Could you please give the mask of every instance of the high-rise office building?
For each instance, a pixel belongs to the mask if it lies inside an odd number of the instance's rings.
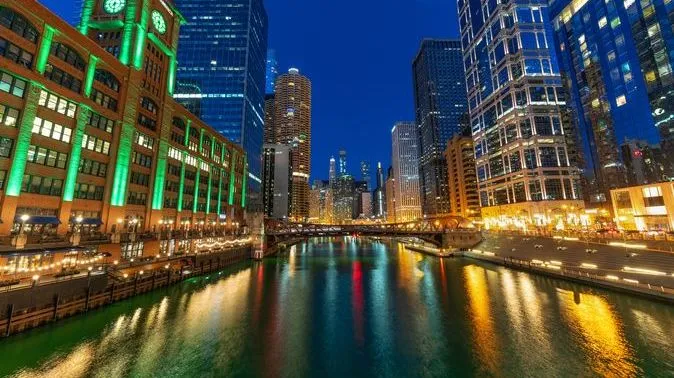
[[[334,190],[333,189],[334,196],[333,219],[337,224],[350,223],[353,218],[354,187],[355,183],[353,177],[349,175],[344,175],[337,178]]]
[[[348,175],[347,166],[347,154],[346,150],[343,149],[339,151],[339,171],[338,176],[343,176]]]
[[[418,171],[419,167],[419,161],[416,128],[415,122],[397,122],[394,126],[391,132],[392,144],[392,164],[394,175],[397,179],[393,189],[393,193],[387,192],[388,195],[393,195],[396,200],[395,205],[395,213],[398,220],[403,222],[416,220],[422,217],[420,200],[419,177]],[[387,211],[392,211],[391,207],[387,207]]]
[[[636,173],[628,169],[619,145],[628,140],[638,140],[648,144],[661,144],[666,152],[669,145],[671,122],[668,118],[674,109],[665,110],[672,103],[665,100],[668,93],[674,91],[670,62],[666,57],[674,52],[674,37],[671,32],[661,32],[661,27],[671,30],[672,21],[667,21],[667,12],[661,0],[659,9],[656,2],[644,15],[642,5],[630,0],[616,6],[612,1],[592,0],[581,2],[573,2],[569,0],[557,0],[550,3],[550,17],[553,21],[555,33],[555,47],[560,63],[560,71],[570,94],[568,102],[573,111],[582,140],[586,166],[588,200],[592,203],[609,203],[609,190],[627,185]],[[659,161],[665,169],[662,176],[650,177],[655,182],[667,180],[673,174],[670,159]],[[653,54],[662,55],[657,60],[666,59],[655,64]],[[657,79],[662,74],[664,80]]]
[[[274,131],[276,138],[276,143],[290,145],[293,165],[292,205],[291,218],[297,221],[304,221],[309,215],[308,203],[309,199],[309,186],[311,147],[311,81],[305,76],[301,75],[297,69],[291,68],[288,72],[279,76],[276,82],[274,125]]]
[[[267,14],[262,0],[175,0],[176,4],[183,14],[185,21],[180,34],[180,46],[177,56],[178,68],[177,75],[179,82],[197,85],[200,89],[200,94],[176,92],[174,96],[179,102],[188,104],[197,95],[201,101],[201,119],[213,127],[225,137],[243,146],[247,155],[249,196],[252,201],[251,205],[257,206],[258,197],[260,204],[262,152],[264,133],[264,110],[265,78],[268,29]],[[177,89],[184,88],[180,84]]]
[[[664,154],[660,145],[656,144],[650,144],[641,140],[626,140],[621,146],[622,159],[625,165],[626,171],[629,172],[628,179],[629,186],[638,186],[662,181],[666,168],[664,164],[668,159]]]
[[[396,181],[393,170],[392,166],[389,167],[386,181],[385,186],[386,191],[390,194],[386,198],[386,205],[389,210],[386,214],[386,221],[389,223],[397,223],[398,221],[396,211],[396,206],[395,189],[394,191]]]
[[[513,227],[525,228],[559,223],[561,217],[571,216],[559,210],[562,206],[582,207],[578,170],[570,164],[561,116],[567,103],[555,60],[554,49],[547,48],[552,44],[552,28],[547,19],[547,6],[537,1],[516,2],[509,0],[498,4],[490,2],[476,8],[464,0],[459,0],[458,5],[465,65],[470,124],[474,143],[480,202],[486,226]],[[508,38],[501,38],[501,29],[509,29]]]
[[[421,45],[413,64],[415,111],[416,123],[418,128],[419,168],[422,210],[424,215],[432,216],[450,213],[447,189],[446,170],[443,153],[446,142],[461,130],[461,118],[467,110],[465,80],[461,42],[457,40],[439,40],[427,39],[422,41]]]
[[[617,6],[612,1],[592,0],[581,2],[573,2],[569,0],[557,0],[550,3],[550,17],[553,21],[555,39],[554,44],[560,65],[560,71],[570,95],[568,101],[581,136],[586,167],[588,201],[593,204],[609,203],[609,190],[627,185],[634,173],[627,170],[620,146],[626,140],[639,140],[649,144],[665,143],[669,133],[666,120],[656,125],[654,115],[665,109],[659,107],[659,98],[655,102],[655,107],[649,105],[649,93],[656,92],[658,71],[657,64],[645,69],[640,64],[642,53],[649,56],[650,42],[650,38],[653,33],[658,45],[666,49],[666,43],[657,27],[649,33],[643,33],[645,27],[640,20],[638,5],[634,2],[621,3]],[[663,176],[651,178],[656,182],[665,180],[672,174],[671,167],[663,161],[666,169]],[[631,14],[638,22],[631,26]],[[638,46],[649,45],[642,51]],[[667,26],[671,31],[671,22],[666,22]]]
[[[330,187],[334,187],[336,180],[337,175],[336,174],[336,162],[334,157],[331,157],[329,163],[329,183]]]
[[[361,179],[363,181],[367,184],[367,191],[372,190],[371,177],[370,167],[370,163],[366,161],[361,161],[360,163]]]
[[[265,94],[264,111],[264,140],[265,144],[276,144],[275,119],[275,94]]]
[[[386,215],[386,190],[383,171],[382,166],[380,161],[377,165],[376,180],[376,187],[373,194],[373,215],[378,218],[384,218]]]
[[[445,153],[445,158],[447,162],[448,172],[448,183],[450,203],[452,210],[452,214],[468,218],[480,217],[480,207],[475,166],[474,149],[473,141],[468,129],[468,132],[463,135],[456,134],[448,143]]]
[[[263,203],[265,216],[274,219],[287,219],[290,215],[292,211],[292,188],[293,182],[292,177],[293,169],[291,147],[283,144],[264,144],[263,149]]]
[[[276,56],[276,51],[273,49],[267,49],[266,74],[266,85],[265,94],[269,95],[275,93],[275,89],[276,81],[279,71],[278,70],[278,62]]]
[[[366,213],[365,205],[363,202],[363,193],[369,193],[368,186],[365,181],[360,180],[354,182],[354,192],[353,211],[352,215],[353,219],[361,218],[359,217],[364,216],[365,211]]]

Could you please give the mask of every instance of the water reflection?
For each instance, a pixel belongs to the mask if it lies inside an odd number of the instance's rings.
[[[228,273],[191,280],[173,288],[138,297],[47,328],[0,342],[0,376],[34,377],[211,376],[273,377],[472,376],[663,376],[674,369],[674,318],[670,307],[619,294],[595,291],[567,283],[467,260],[435,258],[421,255],[394,243],[373,243],[355,238],[325,239],[294,247],[279,257],[232,268]]]
[[[564,316],[568,319],[570,329],[578,333],[581,339],[578,341],[586,353],[586,358],[592,371],[603,376],[637,376],[638,370],[633,361],[633,353],[624,336],[622,324],[611,305],[603,298],[597,295],[576,293],[568,290],[558,289],[559,295]]]
[[[464,278],[466,290],[470,306],[470,310],[469,317],[471,321],[473,340],[472,344],[478,356],[479,362],[485,366],[488,371],[497,372],[499,363],[499,348],[493,320],[491,312],[491,306],[486,277],[486,269],[475,265],[469,265],[464,267]]]

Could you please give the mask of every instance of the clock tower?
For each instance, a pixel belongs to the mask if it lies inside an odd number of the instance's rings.
[[[136,70],[144,69],[148,64],[147,55],[152,54],[159,58],[158,65],[165,66],[157,69],[162,72],[167,72],[165,79],[165,88],[171,96],[175,86],[176,56],[179,31],[180,26],[184,19],[171,0],[84,0],[81,20],[79,27],[80,32],[95,41],[124,64]],[[149,83],[148,89],[156,90],[159,83]],[[148,44],[152,45],[149,49]]]

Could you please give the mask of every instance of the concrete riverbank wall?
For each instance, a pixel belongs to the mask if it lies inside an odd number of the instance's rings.
[[[206,254],[176,258],[175,261],[180,262],[179,266],[168,269],[157,269],[142,275],[136,275],[132,278],[121,278],[118,271],[105,272],[85,277],[42,285],[0,293],[0,337],[4,337],[107,305],[133,296],[178,283],[190,278],[219,270],[250,258],[251,249],[247,246]]]

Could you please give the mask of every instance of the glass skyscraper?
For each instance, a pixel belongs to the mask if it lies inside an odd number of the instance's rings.
[[[267,53],[266,68],[266,94],[275,94],[275,85],[276,79],[279,73],[278,68],[278,62],[276,56],[276,51],[273,49],[268,49]]]
[[[642,155],[642,148],[631,148],[636,145],[647,145],[651,149],[671,149],[671,116],[673,109],[671,63],[674,41],[672,37],[672,21],[667,19],[667,8],[662,1],[648,2],[602,0],[557,0],[550,3],[550,16],[554,24],[555,47],[560,63],[560,71],[569,93],[569,104],[582,141],[589,201],[596,203],[607,202],[609,189],[666,180],[671,173],[671,164],[664,161],[658,162],[661,169],[654,169],[650,175],[634,174],[632,161]],[[648,17],[644,16],[644,8],[648,9]]]
[[[460,133],[462,125],[462,117],[467,112],[465,82],[461,44],[459,40],[441,40],[427,39],[422,41],[419,51],[413,63],[413,70],[416,124],[418,129],[419,167],[421,199],[423,214],[427,216],[446,214],[451,212],[447,187],[447,168],[443,153],[447,143],[455,133]]]
[[[262,0],[176,0],[176,4],[186,18],[186,24],[181,28],[178,55],[178,81],[186,85],[177,85],[175,99],[189,106],[194,103],[194,96],[199,97],[200,118],[230,140],[242,145],[247,154],[249,169],[249,193],[253,196],[260,193],[264,122],[263,117],[268,29],[267,14]],[[189,92],[181,93],[180,88],[192,88]]]
[[[470,123],[474,144],[479,195],[483,218],[487,226],[526,228],[577,221],[571,217],[576,212],[566,210],[582,207],[578,169],[571,164],[574,159],[569,159],[566,134],[570,129],[563,124],[566,100],[554,53],[552,28],[549,22],[547,2],[539,0],[498,1],[458,0],[459,18],[465,67]]]

